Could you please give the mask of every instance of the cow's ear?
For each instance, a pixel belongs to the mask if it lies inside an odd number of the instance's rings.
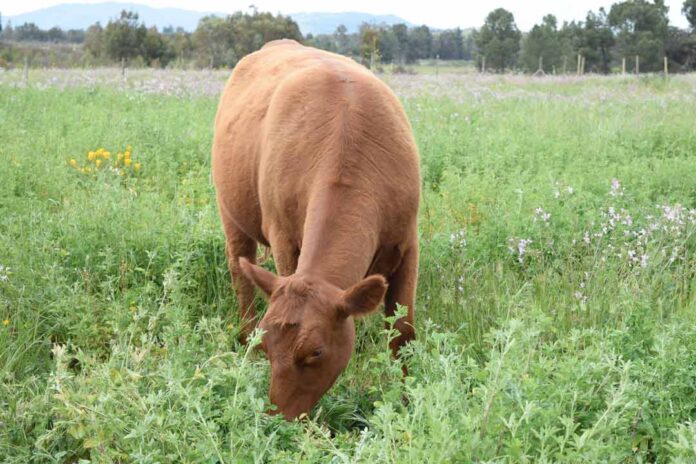
[[[341,302],[339,306],[339,312],[346,316],[360,317],[368,314],[376,310],[383,299],[387,289],[387,283],[383,276],[379,275],[372,275],[362,280],[343,292],[341,296]]]
[[[266,270],[259,266],[250,263],[247,259],[242,257],[239,260],[240,267],[245,276],[251,280],[264,294],[268,299],[279,285],[280,278],[275,275],[271,272]]]

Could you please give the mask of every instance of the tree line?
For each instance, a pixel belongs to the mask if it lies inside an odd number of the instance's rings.
[[[518,68],[526,71],[563,72],[576,63],[567,63],[578,56],[582,58],[583,68],[589,72],[608,73],[626,59],[631,63],[638,56],[639,71],[658,71],[662,69],[664,56],[668,58],[674,71],[688,71],[696,69],[696,0],[685,0],[682,10],[690,25],[690,30],[684,30],[671,26],[667,17],[668,9],[663,0],[626,0],[612,5],[608,12],[602,7],[596,12],[589,11],[584,21],[565,22],[560,28],[554,15],[546,16],[525,35],[517,29],[512,13],[503,9],[496,9],[488,15],[483,26],[475,34],[477,64],[483,67],[484,61],[490,69],[497,71]]]
[[[240,12],[225,17],[207,16],[201,19],[195,31],[191,33],[182,29],[147,27],[134,12],[126,11],[103,26],[97,22],[85,30],[64,31],[56,27],[45,31],[30,23],[15,27],[0,24],[0,59],[16,62],[21,49],[10,44],[23,42],[80,44],[84,51],[83,61],[90,63],[120,62],[156,66],[176,64],[203,67],[232,67],[243,56],[258,49],[267,41],[282,38],[291,38],[316,47],[351,56],[370,66],[388,63],[404,66],[426,59],[474,61],[479,68],[494,72],[520,70],[528,72],[563,73],[580,67],[587,72],[607,73],[629,60],[639,57],[641,71],[659,71],[666,56],[672,72],[696,70],[696,0],[684,0],[682,11],[691,26],[688,31],[670,25],[664,0],[625,0],[613,4],[608,10],[589,11],[584,20],[559,23],[554,15],[547,15],[526,34],[520,31],[511,12],[501,8],[491,11],[480,28],[473,30],[452,29],[434,30],[425,25],[410,27],[404,24],[384,25],[363,24],[358,32],[350,33],[342,24],[332,34],[302,35],[296,22],[289,17],[256,11]]]
[[[155,26],[149,27],[140,21],[137,13],[123,10],[119,17],[111,20],[104,27],[98,22],[81,32],[79,41],[73,31],[64,34],[58,27],[44,32],[33,24],[27,24],[14,28],[10,24],[0,31],[0,57],[7,62],[16,62],[24,49],[11,45],[23,42],[51,42],[57,44],[72,42],[81,44],[84,50],[83,62],[100,64],[110,62],[161,67],[173,64],[192,65],[198,67],[232,67],[243,56],[259,49],[266,42],[277,39],[288,38],[303,41],[303,37],[296,22],[287,16],[255,11],[248,13],[238,12],[224,18],[213,16],[207,16],[201,19],[195,31],[191,33],[180,28],[166,27],[159,31]]]

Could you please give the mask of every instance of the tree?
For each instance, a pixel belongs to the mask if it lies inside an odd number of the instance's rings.
[[[381,59],[386,62],[390,62],[401,65],[405,64],[407,60],[407,55],[409,44],[408,27],[402,23],[389,26],[382,26],[378,28],[378,34],[379,54]]]
[[[167,47],[161,35],[155,26],[148,29],[142,43],[142,55],[147,65],[151,66],[155,64],[162,65],[166,65],[171,58],[172,53],[168,53]]]
[[[661,59],[664,52],[664,47],[668,29],[667,8],[662,0],[655,0],[651,2],[644,0],[627,0],[612,5],[608,17],[610,26],[616,31],[616,40],[618,49],[623,57],[640,56],[641,69],[654,71],[661,69]]]
[[[201,19],[193,36],[193,43],[196,50],[200,53],[207,56],[209,61],[214,67],[223,66],[233,66],[242,57],[259,49],[268,41],[285,38],[301,41],[302,35],[296,22],[289,17],[267,13],[260,13],[252,7],[253,14],[238,12],[224,19],[212,16],[208,16]]]
[[[690,25],[692,29],[696,32],[696,0],[685,0],[682,8],[682,12],[686,18]]]
[[[413,62],[419,59],[431,58],[433,46],[433,36],[428,26],[423,25],[409,30],[407,61],[409,62]]]
[[[337,52],[345,55],[349,53],[349,39],[346,26],[341,23],[336,29],[334,34],[336,41],[336,48]]]
[[[210,66],[217,67],[225,65],[232,66],[236,62],[237,58],[232,47],[232,33],[224,19],[214,16],[206,16],[201,19],[192,37],[192,41],[195,49],[201,54],[207,56]]]
[[[696,70],[696,34],[673,27],[669,27],[665,44],[665,53],[669,60],[671,71],[677,71],[688,72]]]
[[[174,32],[163,36],[167,46],[168,50],[176,59],[181,61],[190,59],[192,57],[194,46],[193,48],[192,36],[180,27],[178,27]]]
[[[85,30],[81,29],[69,29],[65,34],[65,41],[72,43],[83,43],[85,40]]]
[[[14,39],[18,41],[46,41],[47,37],[46,33],[39,28],[35,23],[25,23],[15,28],[14,33]]]
[[[445,60],[452,59],[464,59],[464,41],[462,31],[459,27],[454,29],[445,30],[436,35],[433,42],[433,54]]]
[[[56,26],[50,29],[46,32],[46,40],[53,42],[61,42],[66,40],[66,36],[61,28]]]
[[[370,67],[380,61],[379,48],[379,30],[376,28],[364,22],[360,27],[360,55],[362,59],[362,63],[366,66]]]
[[[482,28],[475,34],[475,41],[481,57],[485,56],[487,64],[498,72],[503,72],[507,69],[515,65],[520,47],[521,34],[515,23],[513,14],[503,8],[499,8],[489,13]]]
[[[84,46],[87,51],[92,57],[97,58],[101,57],[103,52],[103,38],[104,32],[102,27],[98,21],[94,25],[89,26],[85,34]]]
[[[104,30],[104,41],[106,53],[113,59],[119,61],[128,60],[141,54],[142,46],[144,40],[147,34],[147,30],[144,24],[138,22],[138,14],[130,11],[123,10],[119,18],[109,22]]]
[[[472,31],[464,35],[463,40],[462,54],[461,58],[465,60],[472,60],[477,52],[473,31]]]
[[[579,54],[584,57],[586,70],[593,72],[609,73],[612,59],[612,50],[615,43],[615,39],[605,10],[601,7],[597,13],[588,11],[585,22],[573,22],[564,24],[560,32],[560,41],[564,49],[563,53],[573,58]]]
[[[6,27],[3,29],[2,34],[2,38],[8,40],[13,40],[14,36],[14,30],[11,21],[8,20]]]
[[[542,58],[542,69],[547,72],[550,72],[561,64],[562,48],[559,32],[557,28],[557,21],[555,15],[545,15],[540,25],[535,25],[523,40],[521,60],[525,68],[529,71],[534,72],[539,68],[539,58]]]

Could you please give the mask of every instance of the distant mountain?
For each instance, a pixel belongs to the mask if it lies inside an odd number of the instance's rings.
[[[107,2],[95,4],[62,4],[14,16],[3,17],[4,21],[10,20],[14,26],[32,22],[44,30],[59,25],[63,30],[76,29],[85,29],[98,21],[104,26],[110,19],[117,18],[123,9],[138,12],[140,20],[148,26],[154,25],[161,29],[167,26],[181,27],[188,31],[193,31],[202,17],[213,14],[224,17],[228,13],[214,12],[203,12],[172,8],[155,8],[140,4],[130,3]],[[362,23],[390,25],[400,23],[411,24],[396,15],[375,15],[357,12],[333,13],[311,13],[301,12],[288,15],[297,22],[303,34],[329,34],[334,32],[339,25],[343,24],[350,33],[357,32]]]
[[[14,16],[4,17],[5,21],[9,19],[15,27],[26,22],[32,22],[44,30],[59,25],[63,30],[76,29],[85,29],[98,21],[104,26],[110,19],[117,18],[123,9],[138,12],[140,20],[148,26],[154,25],[161,29],[167,26],[181,27],[188,31],[194,31],[199,20],[206,15],[215,14],[221,16],[227,16],[223,13],[202,12],[171,8],[155,8],[140,4],[108,2],[96,4],[62,4]]]
[[[395,15],[376,15],[358,12],[327,13],[323,12],[308,13],[304,12],[292,13],[290,15],[298,24],[303,34],[332,34],[340,24],[344,25],[347,29],[348,33],[358,32],[360,25],[364,23],[378,25],[383,23],[389,25],[400,23],[407,24],[410,28],[413,24]]]

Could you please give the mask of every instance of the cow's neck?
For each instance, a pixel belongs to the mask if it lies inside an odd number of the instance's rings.
[[[298,262],[297,272],[315,275],[343,289],[347,288],[365,277],[376,251],[378,243],[379,226],[374,201],[348,186],[334,186],[315,191],[309,202],[305,220],[301,251]]]

